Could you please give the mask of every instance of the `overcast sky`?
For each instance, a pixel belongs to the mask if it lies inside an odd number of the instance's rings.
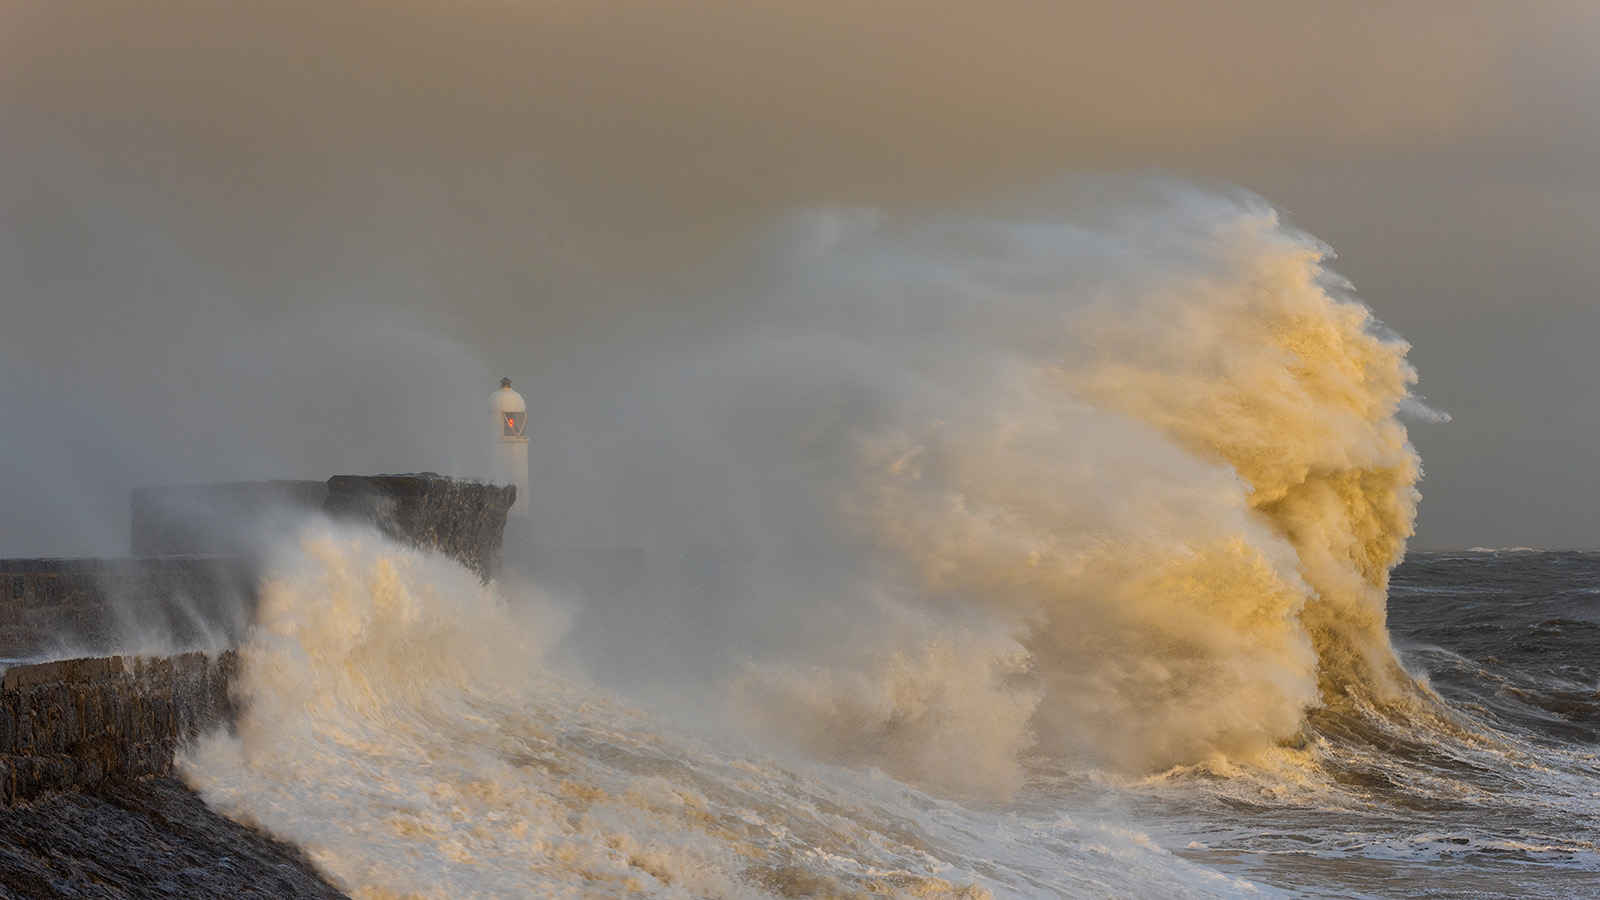
[[[141,484],[423,469],[463,472],[482,397],[509,373],[537,413],[593,360],[663,328],[713,328],[728,301],[698,290],[741,240],[799,207],[859,203],[911,218],[1084,172],[1156,172],[1258,192],[1339,253],[1334,265],[1379,317],[1412,343],[1421,394],[1453,420],[1412,426],[1426,471],[1416,547],[1600,545],[1600,53],[1600,5],[1584,2],[1097,3],[921,0],[623,3],[570,0],[429,0],[280,2],[0,0],[0,555],[115,553],[126,539],[126,489]]]

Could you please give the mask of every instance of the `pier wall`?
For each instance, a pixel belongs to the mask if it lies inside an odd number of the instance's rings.
[[[409,475],[337,476],[326,481],[277,481],[137,490],[133,498],[132,557],[112,559],[0,559],[0,663],[80,656],[225,647],[241,641],[255,610],[261,546],[272,539],[289,535],[308,512],[369,525],[392,539],[451,556],[487,581],[498,572],[506,514],[514,498],[515,487],[452,480],[429,472]]]
[[[262,543],[286,532],[306,513],[322,512],[333,518],[369,524],[391,538],[452,557],[488,581],[497,573],[507,512],[515,498],[515,487],[454,479],[428,472],[398,475],[336,476],[325,481],[286,480],[140,489],[133,491],[130,547],[135,557],[205,554],[249,558]]]
[[[0,667],[10,662],[130,651],[225,646],[242,638],[256,604],[256,568],[246,560],[233,558],[176,557],[147,559],[0,559]]]
[[[337,476],[327,481],[282,481],[142,490],[134,493],[131,547],[139,556],[120,559],[0,559],[0,808],[101,784],[166,775],[179,745],[232,719],[233,707],[227,686],[238,665],[234,646],[244,638],[256,606],[261,542],[313,510],[337,519],[368,524],[391,538],[453,557],[487,581],[497,570],[507,511],[515,498],[515,487],[458,481],[430,473],[403,475]]]
[[[177,746],[230,720],[233,709],[227,685],[237,667],[237,653],[230,650],[214,657],[202,652],[152,659],[119,656],[58,661],[7,668],[0,686],[0,808],[106,782],[167,775],[171,770]]]
[[[507,515],[516,495],[516,487],[452,479],[432,473],[400,475],[336,476],[327,481],[328,494],[321,509],[336,519],[370,524],[392,539],[445,554],[475,572],[486,582],[497,575]]]

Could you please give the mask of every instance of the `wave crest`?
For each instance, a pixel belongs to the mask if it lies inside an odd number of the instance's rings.
[[[874,416],[848,422],[851,481],[835,485],[838,509],[875,551],[880,601],[944,622],[948,677],[972,680],[978,687],[941,689],[940,697],[982,696],[966,722],[940,726],[961,747],[972,733],[990,734],[987,746],[1017,747],[1120,770],[1151,771],[1219,755],[1244,760],[1297,734],[1307,710],[1357,682],[1380,696],[1406,694],[1411,683],[1392,654],[1385,628],[1386,580],[1412,530],[1420,468],[1399,416],[1415,378],[1406,351],[1324,266],[1328,248],[1282,223],[1274,208],[1252,197],[1220,197],[1174,188],[1085,223],[1069,216],[1018,221],[970,219],[833,236],[792,294],[828,290],[827,318],[854,323],[850,384],[835,394],[873,397]],[[781,726],[757,716],[757,728],[804,744],[840,761],[871,755],[888,770],[922,783],[1008,784],[1005,764],[977,767],[969,755],[937,775],[926,770],[939,753],[883,740],[884,722],[919,721],[915,709],[884,709],[907,676],[904,661],[933,652],[891,617],[862,624],[878,633],[832,675],[775,665],[740,685],[765,684],[770,702],[786,704]],[[997,708],[1008,711],[1005,738],[994,737]],[[997,629],[1013,647],[993,648]],[[994,664],[1023,652],[1027,663]]]

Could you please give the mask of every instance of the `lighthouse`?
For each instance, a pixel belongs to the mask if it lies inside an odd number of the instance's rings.
[[[528,439],[525,435],[526,419],[526,405],[522,396],[511,388],[510,378],[502,378],[499,390],[494,391],[488,404],[493,418],[493,443],[490,463],[493,480],[516,486],[516,498],[508,513],[508,517],[524,517],[528,515]]]

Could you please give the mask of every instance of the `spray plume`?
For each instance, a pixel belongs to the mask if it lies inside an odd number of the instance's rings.
[[[1129,203],[1126,186],[1075,199],[1073,215],[949,219],[897,228],[854,213],[814,218],[779,279],[777,322],[792,335],[785,351],[762,354],[763,383],[788,387],[759,397],[793,424],[791,454],[810,472],[842,473],[811,483],[868,551],[852,561],[853,591],[812,605],[854,609],[849,630],[826,646],[753,661],[733,689],[736,704],[757,729],[841,762],[874,762],[903,777],[950,791],[1005,792],[1022,777],[1015,762],[1024,750],[1112,768],[1144,772],[1219,756],[1247,759],[1296,734],[1308,707],[1336,699],[1352,685],[1383,700],[1407,696],[1411,682],[1394,660],[1384,627],[1387,577],[1412,529],[1419,466],[1397,416],[1415,378],[1405,350],[1323,265],[1328,248],[1288,226],[1260,199],[1149,185]]]
[[[1004,796],[1021,784],[1029,756],[1140,773],[1219,758],[1248,760],[1298,735],[1308,710],[1354,692],[1384,703],[1413,695],[1384,631],[1386,578],[1411,530],[1419,469],[1399,416],[1415,377],[1397,340],[1324,267],[1328,248],[1287,226],[1264,200],[1162,183],[1112,181],[1080,183],[1024,208],[900,223],[862,209],[817,211],[776,230],[737,287],[739,320],[715,333],[668,337],[586,386],[585,403],[549,403],[535,442],[535,533],[602,523],[610,543],[645,547],[667,565],[637,591],[581,598],[557,658],[579,658],[597,680],[624,688],[644,684],[702,715],[717,707],[732,724],[825,761],[876,766],[910,783],[961,796]]]

